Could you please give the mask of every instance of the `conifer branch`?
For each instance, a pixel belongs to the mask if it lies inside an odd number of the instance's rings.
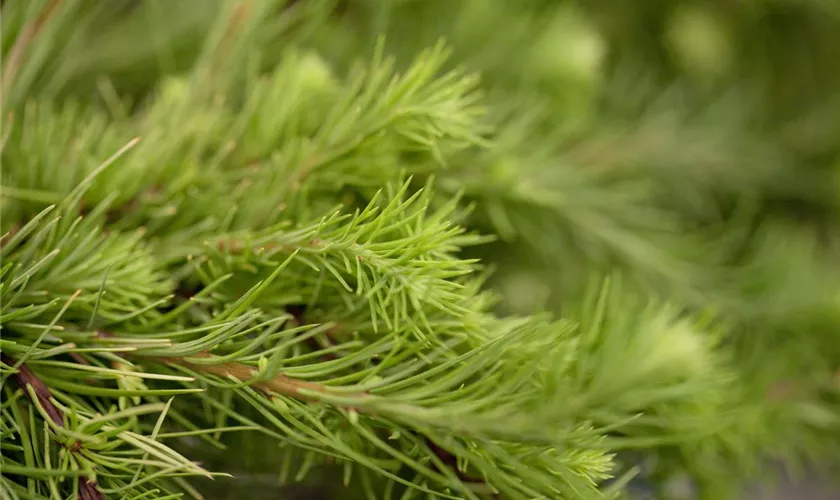
[[[327,388],[321,384],[301,380],[297,380],[278,374],[267,380],[260,379],[258,371],[253,368],[243,364],[233,362],[214,364],[203,363],[199,364],[193,363],[185,358],[164,358],[159,361],[168,364],[177,364],[188,368],[194,371],[218,376],[224,379],[232,379],[247,383],[253,387],[267,393],[273,393],[308,400],[306,393],[327,393]],[[353,399],[362,399],[369,396],[365,392],[346,394],[346,396]],[[207,353],[198,353],[190,357],[210,359],[211,355]]]
[[[65,428],[65,420],[64,413],[53,402],[53,397],[47,385],[41,380],[24,364],[20,364],[13,358],[4,353],[0,353],[4,364],[11,367],[17,366],[15,373],[10,376],[28,398],[45,412],[48,418],[59,428]],[[102,500],[106,498],[97,488],[95,480],[90,477],[84,476],[78,480],[78,488],[77,493],[82,500]],[[68,445],[58,442],[72,453],[79,453],[82,448],[82,443],[77,440]]]
[[[731,7],[726,29],[746,30],[757,43],[730,45],[711,17],[662,14],[662,24],[682,26],[654,39],[673,45],[654,57],[599,24],[598,6],[556,6],[546,2],[452,2],[263,1],[154,3],[42,0],[2,3],[4,119],[0,283],[3,401],[0,405],[0,495],[4,498],[173,498],[200,494],[187,478],[255,472],[258,460],[285,482],[309,479],[323,467],[343,469],[343,481],[369,498],[564,499],[612,498],[637,470],[617,452],[640,453],[656,478],[688,475],[708,498],[724,498],[757,462],[784,450],[830,459],[840,437],[837,379],[837,244],[834,170],[840,154],[830,141],[840,126],[832,116],[792,120],[776,110],[809,70],[780,73],[767,63],[790,52],[798,66],[831,69],[834,62],[788,47],[757,54],[750,48],[770,40],[754,10]],[[665,74],[684,68],[676,83],[642,82],[602,56],[617,46],[635,62],[629,73],[660,74],[644,62],[675,57]],[[809,86],[788,103],[790,110],[823,107],[827,94]],[[746,79],[729,95],[725,60]],[[615,13],[642,34],[637,15],[620,9]],[[699,38],[717,51],[713,56],[692,50]],[[757,92],[745,82],[772,79]]]

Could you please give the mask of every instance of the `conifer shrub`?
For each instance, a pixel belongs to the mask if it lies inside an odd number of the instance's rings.
[[[2,217],[0,221],[1,497],[5,499],[200,498],[258,498],[268,483],[335,482],[334,498],[588,499],[632,496],[635,482],[644,480],[669,499],[686,483],[698,498],[737,498],[744,482],[767,473],[770,461],[834,467],[840,457],[840,297],[837,260],[840,114],[837,105],[840,13],[832,2],[647,2],[633,6],[607,2],[344,0],[7,0],[2,3]]]

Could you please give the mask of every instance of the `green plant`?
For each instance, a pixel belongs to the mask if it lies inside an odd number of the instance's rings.
[[[675,12],[651,7],[621,22],[648,27],[651,17],[670,19],[670,51],[638,39],[624,61],[610,51],[638,29],[606,30],[617,20],[598,5],[542,2],[282,1],[151,1],[17,0],[3,4],[2,240],[0,282],[3,399],[0,417],[2,498],[138,498],[213,497],[213,485],[200,479],[269,471],[288,483],[327,473],[367,498],[599,498],[619,495],[639,472],[663,485],[687,474],[707,499],[728,495],[772,458],[836,461],[840,351],[836,237],[837,116],[813,113],[792,122],[784,109],[768,109],[786,87],[771,75],[776,60],[749,69],[755,50],[735,35],[765,29],[745,6],[726,27],[702,3]],[[833,98],[817,78],[810,87],[826,109]],[[822,15],[814,35],[839,20]],[[632,77],[639,68],[651,68],[649,80]],[[767,93],[750,92],[757,80]],[[784,8],[823,9],[817,4]]]

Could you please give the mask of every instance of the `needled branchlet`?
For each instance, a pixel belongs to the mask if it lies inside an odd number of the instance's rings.
[[[837,68],[831,51],[797,51],[790,36],[780,52],[758,44],[782,37],[764,21],[781,2],[715,7],[657,2],[637,8],[544,1],[190,0],[165,1],[9,0],[2,2],[2,129],[0,133],[0,335],[0,499],[276,498],[278,489],[293,483],[323,483],[335,499],[613,499],[636,492],[640,484],[717,499],[733,496],[772,459],[831,464],[840,443],[837,242],[837,119],[817,68]],[[837,17],[815,15],[819,2],[789,2],[816,47],[840,35]],[[780,61],[796,61],[797,69],[779,78]]]

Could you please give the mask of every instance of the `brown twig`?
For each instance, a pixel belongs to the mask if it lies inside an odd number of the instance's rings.
[[[309,249],[316,249],[322,244],[322,240],[313,239],[305,243],[295,244],[282,244],[269,242],[251,247],[247,247],[245,242],[239,239],[231,238],[223,238],[212,242],[217,250],[234,254],[245,252],[246,248],[253,253],[259,253],[267,251],[275,251],[279,252],[290,253],[295,250],[304,248]]]
[[[81,365],[86,365],[90,366],[92,364],[85,358],[81,354],[74,352],[70,352],[69,355],[75,362]],[[92,378],[85,378],[85,383],[92,386],[97,385],[97,381]]]
[[[69,355],[76,363],[83,365],[90,365],[90,362],[81,355],[78,353],[74,352],[70,352]]]
[[[303,162],[302,166],[291,175],[290,184],[295,191],[299,190],[304,181],[314,170],[325,162],[329,155],[317,154],[308,158]]]
[[[768,400],[774,402],[782,402],[791,400],[802,396],[803,390],[795,382],[788,380],[779,380],[770,385],[766,394]]]
[[[780,403],[809,398],[814,396],[814,387],[791,380],[778,380],[769,385],[765,393],[768,401],[776,403]],[[827,380],[820,385],[821,388],[827,385],[829,389],[840,391],[840,369],[836,369],[833,373],[829,374]]]
[[[224,378],[232,378],[241,382],[253,381],[255,374],[254,368],[240,363],[231,362],[216,364],[201,364],[193,363],[182,357],[176,358],[162,358],[157,360],[167,364],[175,364],[186,367],[198,372],[217,375]],[[319,383],[293,379],[279,374],[270,379],[255,381],[251,386],[264,392],[284,395],[306,400],[310,398],[300,392],[305,391],[327,393],[327,387]],[[208,358],[212,356],[207,353],[200,353],[192,356],[196,358]],[[358,393],[356,397],[367,397],[367,393]]]
[[[218,74],[226,60],[229,58],[234,39],[253,10],[253,6],[250,0],[240,0],[233,8],[226,27],[219,41],[219,44],[213,54],[213,58],[206,69],[207,73],[206,79],[209,81],[212,76]]]
[[[319,383],[293,379],[280,374],[271,379],[254,382],[253,387],[267,393],[281,394],[305,400],[312,399],[301,393],[301,390],[320,393],[326,393],[328,389]],[[253,379],[255,372],[253,368],[242,364],[229,362],[213,365],[192,363],[181,357],[162,359],[161,361],[168,364],[177,364],[199,372],[217,375],[223,378],[232,378],[241,382],[246,382]],[[484,481],[459,470],[457,466],[457,459],[453,454],[437,445],[427,437],[423,436],[426,444],[444,465],[451,468],[460,480],[467,483],[484,484]],[[209,358],[210,354],[204,352],[193,357]],[[370,396],[366,393],[360,393],[355,396],[364,398]]]
[[[8,95],[8,91],[15,74],[20,67],[22,58],[34,40],[47,22],[54,14],[62,0],[52,0],[30,24],[26,25],[16,39],[5,62],[5,69],[2,76],[2,91],[4,95]]]
[[[312,399],[305,395],[301,394],[301,390],[323,393],[327,392],[327,388],[320,383],[292,379],[283,375],[277,375],[269,380],[255,382],[252,386],[267,393],[281,394],[304,400]],[[187,367],[199,372],[213,374],[225,378],[231,378],[244,382],[252,379],[256,371],[251,367],[237,363],[223,363],[216,365],[198,364],[192,363],[183,358],[168,358],[160,361],[170,364],[176,364]],[[476,484],[487,484],[482,480],[458,469],[457,458],[452,453],[437,445],[427,437],[423,436],[425,443],[444,465],[452,470],[462,482]],[[202,353],[194,357],[207,358],[211,356],[206,353]],[[358,393],[357,397],[368,397],[368,393]],[[493,498],[499,498],[495,494]]]
[[[33,391],[38,405],[43,409],[52,422],[60,428],[64,428],[64,415],[61,409],[53,403],[51,392],[44,382],[37,377],[26,365],[20,365],[12,378],[31,402]],[[104,500],[105,496],[99,491],[95,482],[88,478],[84,477],[79,479],[78,488],[78,497],[83,500]],[[81,442],[75,441],[68,446],[61,444],[72,453],[79,452],[82,447]],[[13,366],[17,363],[15,359],[5,354],[0,353],[3,363],[9,366]],[[27,387],[34,389],[30,392]]]
[[[106,500],[104,494],[98,490],[96,482],[93,481],[87,478],[81,478],[79,482],[79,491],[78,491],[80,500]]]
[[[7,232],[0,237],[0,249],[2,249],[7,243],[21,228],[20,224],[16,223]]]
[[[232,253],[242,253],[245,249],[245,244],[243,241],[234,239],[222,239],[216,241],[215,244],[216,248],[220,251],[224,251]],[[290,250],[290,247],[269,242],[252,250],[259,251],[270,251],[274,250],[285,251]]]
[[[31,386],[39,404],[54,423],[60,427],[64,427],[63,413],[52,401],[52,396],[46,384],[42,381],[25,365],[21,365],[12,377],[17,384],[23,391],[26,396],[31,400],[32,396],[26,386]],[[15,366],[16,360],[2,353],[2,362],[9,366]]]

